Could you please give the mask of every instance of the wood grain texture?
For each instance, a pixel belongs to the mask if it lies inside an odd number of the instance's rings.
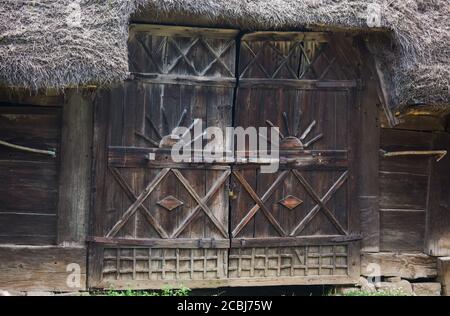
[[[287,284],[348,282],[359,275],[359,233],[358,198],[355,187],[357,138],[355,133],[359,127],[359,105],[355,91],[359,87],[358,72],[352,65],[352,48],[349,39],[329,40],[325,34],[309,33],[255,33],[242,39],[241,44],[236,46],[236,32],[207,30],[200,35],[198,28],[132,26],[130,40],[130,67],[134,77],[100,97],[95,119],[95,182],[93,224],[90,247],[90,285],[96,287],[114,286],[120,288],[128,284],[136,288],[181,282],[195,286],[226,284],[243,285],[249,278],[253,284],[277,284],[276,275]],[[267,127],[267,120],[280,127],[283,135],[300,140],[286,143],[280,159],[281,167],[278,173],[266,174],[259,171],[259,163],[244,161],[205,163],[194,160],[183,163],[173,163],[167,138],[175,126],[188,126],[196,119],[203,119],[207,126]],[[287,207],[279,202],[288,197],[299,199],[302,203]],[[235,97],[236,71],[242,80]],[[239,66],[235,63],[236,47],[240,47]],[[297,256],[303,251],[310,251],[308,257]]]
[[[448,155],[438,162],[433,160],[431,163],[431,176],[429,188],[429,196],[427,212],[425,244],[425,252],[434,256],[450,256],[450,156]],[[433,145],[434,149],[445,150],[450,151],[450,136],[446,133],[436,133],[434,136],[434,141]]]
[[[261,32],[244,36],[241,40],[239,64],[239,79],[235,108],[235,125],[245,127],[279,126],[281,139],[298,136],[306,147],[310,140],[315,140],[305,152],[291,146],[300,142],[283,143],[291,149],[280,153],[280,170],[273,174],[264,174],[255,166],[234,164],[231,182],[231,218],[232,240],[230,254],[230,273],[235,277],[253,278],[289,275],[293,278],[307,272],[294,268],[297,264],[289,259],[294,250],[286,249],[287,245],[316,245],[321,237],[334,235],[346,237],[347,231],[359,232],[359,220],[356,195],[352,184],[357,169],[353,167],[356,138],[354,133],[359,127],[359,113],[353,89],[357,87],[357,76],[343,50],[333,41],[326,41],[324,36],[320,41],[312,41],[313,33],[303,38],[301,34],[287,33]],[[359,244],[354,242],[348,256],[349,269],[345,273],[356,275],[359,268]],[[326,153],[344,153],[338,163],[320,164],[327,159],[320,154]],[[290,209],[279,203],[289,197],[303,202]],[[311,150],[321,152],[316,160],[307,161]],[[334,270],[324,278],[331,278]],[[266,249],[270,245],[277,245],[270,250]],[[341,47],[350,42],[343,40]],[[325,268],[324,273],[331,272]]]
[[[87,232],[88,220],[88,211],[90,207],[91,198],[90,194],[91,178],[92,150],[93,128],[93,95],[89,93],[84,93],[80,91],[67,91],[62,118],[61,155],[61,169],[59,181],[58,226],[58,244],[75,243],[84,244]]]
[[[0,258],[8,258],[8,260],[2,260],[0,267],[0,288],[24,291],[77,291],[86,289],[86,248],[60,247],[47,247],[43,246],[29,247],[12,246],[10,247],[2,246],[0,249]],[[67,270],[69,264],[79,264],[80,270],[80,287],[69,287],[66,282],[73,270]]]
[[[184,280],[197,280],[226,277],[228,238],[228,200],[227,185],[230,173],[230,166],[198,163],[176,163],[172,161],[170,148],[160,140],[166,139],[176,126],[189,126],[196,119],[203,119],[204,127],[214,126],[224,128],[232,125],[232,116],[235,58],[235,32],[208,30],[204,32],[192,28],[132,26],[129,44],[130,50],[130,67],[135,74],[134,79],[105,92],[99,100],[95,120],[95,181],[93,227],[90,240],[91,276],[89,284],[97,284],[102,278],[108,281],[112,278],[125,284],[132,280],[146,279],[149,285],[158,279],[167,280],[180,277]],[[142,251],[146,251],[147,260],[141,260]],[[112,262],[109,257],[116,252],[116,261]],[[154,154],[155,160],[147,160],[148,154]],[[115,272],[111,271],[113,263],[117,264]]]
[[[0,187],[0,238],[0,243],[35,244],[42,245],[55,243],[57,235],[57,215],[59,164],[61,156],[60,148],[61,126],[61,112],[59,107],[30,106],[7,104],[3,104],[0,108],[0,138],[8,142],[23,146],[46,150],[52,148],[57,154],[55,158],[45,155],[23,151],[7,147],[0,146],[0,171],[3,177]]]
[[[380,214],[380,251],[423,251],[425,240],[425,225],[428,208],[430,177],[431,170],[430,165],[432,157],[428,156],[399,156],[397,157],[386,157],[380,158],[379,175],[379,188],[380,196],[379,200]],[[387,129],[381,129],[381,135],[380,148],[386,151],[423,150],[432,150],[432,133]]]
[[[450,257],[442,257],[437,259],[438,261],[438,278],[440,282],[442,285],[442,291],[444,295],[449,296],[450,296]]]
[[[399,276],[406,279],[432,278],[437,276],[437,259],[427,255],[419,253],[397,253],[381,252],[379,253],[362,253],[361,258],[362,258],[361,265],[361,274],[365,276],[377,276],[378,272],[380,272],[382,276]]]
[[[361,38],[357,38],[354,43],[358,46],[361,55],[356,57],[356,60],[361,59],[360,70],[364,83],[364,89],[360,91],[360,129],[358,141],[358,150],[357,154],[358,168],[358,184],[359,204],[361,215],[361,231],[364,237],[362,241],[362,251],[375,252],[379,251],[380,235],[379,192],[378,176],[379,168],[380,127],[378,118],[381,111],[380,108],[384,101],[380,99],[378,86],[372,61],[363,41]]]

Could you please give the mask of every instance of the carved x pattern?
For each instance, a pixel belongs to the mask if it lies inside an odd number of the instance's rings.
[[[280,236],[284,237],[288,235],[271,213],[264,203],[269,199],[286,178],[290,171],[282,171],[274,182],[261,198],[258,195],[255,191],[245,179],[239,171],[232,171],[235,177],[255,202],[256,203],[238,224],[232,232],[232,237],[236,237],[255,215],[260,210],[261,210],[275,229],[276,229]],[[321,209],[327,217],[341,234],[347,235],[346,231],[339,222],[326,204],[334,194],[345,182],[348,176],[348,171],[345,171],[321,199],[305,178],[296,170],[291,171],[314,201],[317,203],[300,222],[288,236],[295,236],[300,233],[315,216],[316,216]]]
[[[134,215],[139,208],[143,213],[150,225],[157,231],[161,238],[177,238],[195,218],[201,210],[203,211],[220,232],[224,238],[228,238],[227,230],[223,223],[218,220],[214,215],[212,210],[207,205],[208,201],[213,197],[228,178],[231,172],[230,170],[226,170],[210,189],[202,199],[185,177],[176,169],[166,168],[162,169],[152,181],[147,185],[142,193],[136,196],[131,188],[116,168],[109,168],[114,178],[123,190],[132,203],[119,220],[107,234],[106,237],[114,237],[133,215]],[[198,205],[194,207],[187,218],[177,227],[172,235],[169,235],[157,221],[148,209],[142,204],[150,195],[167,175],[171,171],[196,202]]]
[[[252,57],[249,63],[245,66],[240,75],[241,79],[253,66],[257,66],[264,74],[266,78],[275,79],[283,67],[287,69],[294,79],[301,79],[309,71],[311,71],[316,79],[319,80],[323,79],[335,63],[336,57],[330,59],[326,54],[324,48],[327,44],[323,45],[314,56],[309,56],[304,46],[304,42],[299,41],[294,43],[286,55],[275,46],[268,41],[265,41],[257,52],[246,42],[242,41],[241,47],[246,49]],[[273,52],[281,58],[281,62],[276,67],[272,74],[269,73],[261,63],[259,59],[266,47],[270,47]],[[306,69],[299,74],[299,70],[292,69],[289,63],[289,61],[294,54],[299,50],[300,50],[300,59],[304,58],[304,62],[306,62]],[[319,75],[314,68],[314,64],[318,59],[320,55],[327,61],[327,66]]]
[[[219,63],[229,76],[234,77],[234,72],[231,70],[229,68],[222,59],[223,55],[234,45],[234,40],[229,41],[222,49],[218,52],[202,37],[193,38],[186,48],[182,49],[178,44],[173,38],[168,37],[167,41],[171,43],[179,55],[168,67],[166,73],[172,72],[174,68],[178,65],[181,60],[184,60],[193,72],[198,76],[203,76],[211,69],[214,64]],[[202,44],[213,58],[211,62],[202,70],[198,70],[192,62],[187,55],[188,55],[192,48],[198,43]]]

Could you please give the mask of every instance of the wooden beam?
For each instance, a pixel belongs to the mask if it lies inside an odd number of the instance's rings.
[[[450,296],[450,257],[440,257],[442,258],[438,258],[438,277],[440,282],[442,286],[442,291],[443,295],[448,296]]]
[[[162,36],[179,37],[193,37],[198,36],[209,37],[213,37],[216,39],[232,39],[236,37],[240,30],[233,29],[215,28],[201,28],[197,27],[177,26],[160,25],[152,24],[131,24],[129,27],[130,36],[134,36],[135,32],[148,32],[154,35]]]
[[[430,255],[437,256],[450,256],[450,156],[448,155],[439,161],[431,161],[431,172],[428,189],[428,195],[425,231],[425,252]],[[444,133],[434,133],[433,148],[437,150],[450,150],[450,134]]]
[[[59,189],[58,220],[58,244],[73,243],[83,244],[86,236],[88,217],[88,211],[90,207],[90,196],[93,130],[93,103],[92,94],[74,90],[67,92],[63,110],[62,124],[61,157]]]
[[[22,88],[0,88],[0,103],[10,103],[16,105],[20,104],[22,105],[45,106],[62,106],[64,99],[63,94],[59,91],[55,89],[51,89],[36,91],[34,91]]]
[[[437,276],[437,259],[422,253],[399,253],[384,252],[380,253],[363,253],[361,256],[361,274],[364,276],[398,276],[406,279],[433,278]]]
[[[105,289],[125,290],[129,289],[138,290],[158,289],[170,287],[176,288],[182,285],[191,288],[206,288],[229,287],[269,286],[309,285],[346,285],[355,284],[359,279],[347,276],[328,276],[322,275],[320,276],[286,277],[248,278],[213,279],[197,280],[130,280],[126,282],[119,280],[110,280],[96,283],[92,283],[92,288]]]

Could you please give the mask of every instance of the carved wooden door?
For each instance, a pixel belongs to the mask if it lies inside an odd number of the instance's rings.
[[[231,246],[229,258],[229,273],[230,283],[241,284],[243,279],[251,279],[260,284],[287,284],[344,283],[359,275],[358,228],[358,217],[355,207],[354,178],[355,128],[357,121],[355,96],[357,85],[356,76],[347,57],[341,54],[336,45],[325,33],[253,33],[242,37],[239,64],[239,84],[235,108],[235,126],[279,127],[280,147],[280,167],[277,173],[262,173],[258,165],[246,164],[233,166],[231,181]]]
[[[171,156],[171,130],[178,126],[190,126],[194,119],[203,119],[204,128],[211,125],[223,128],[232,124],[232,109],[235,81],[235,41],[236,31],[135,25],[131,27],[129,44],[131,69],[134,79],[116,88],[106,92],[98,99],[95,122],[96,139],[94,213],[91,235],[90,256],[90,287],[140,288],[157,288],[169,283],[173,286],[183,285],[193,287],[213,286],[227,277],[228,250],[229,246],[228,218],[229,212],[227,187],[231,170],[229,165],[194,163],[175,163]]]
[[[133,78],[117,87],[100,93],[96,103],[94,165],[95,172],[93,214],[90,234],[89,287],[154,288],[167,284],[174,286],[205,287],[262,284],[330,284],[351,282],[358,273],[358,223],[354,200],[354,168],[357,76],[348,58],[325,33],[257,33],[245,35],[240,42],[239,65],[235,64],[237,31],[135,25],[130,30],[130,66]],[[280,127],[281,150],[279,171],[272,173],[261,173],[259,163],[238,161],[208,163],[191,161],[183,163],[174,162],[171,155],[172,129],[178,126],[191,126],[194,119],[202,119],[205,126]],[[240,78],[235,78],[236,68]]]

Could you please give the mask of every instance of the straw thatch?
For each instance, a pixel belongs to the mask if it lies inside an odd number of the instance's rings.
[[[388,31],[388,36],[373,35],[368,46],[384,67],[387,78],[393,86],[391,100],[396,104],[418,103],[437,104],[449,104],[450,52],[450,2],[446,0],[375,0],[371,1],[353,0],[34,0],[0,0],[0,83],[34,88],[49,87],[60,87],[93,83],[105,84],[126,78],[128,69],[126,39],[130,15],[136,12],[138,7],[153,16],[155,21],[173,20],[173,16],[182,16],[186,19],[208,21],[213,25],[223,25],[247,30],[292,29],[323,27],[355,30],[378,34],[380,29]],[[376,31],[367,24],[368,11],[373,12],[373,8],[381,8],[380,15],[381,19]]]

